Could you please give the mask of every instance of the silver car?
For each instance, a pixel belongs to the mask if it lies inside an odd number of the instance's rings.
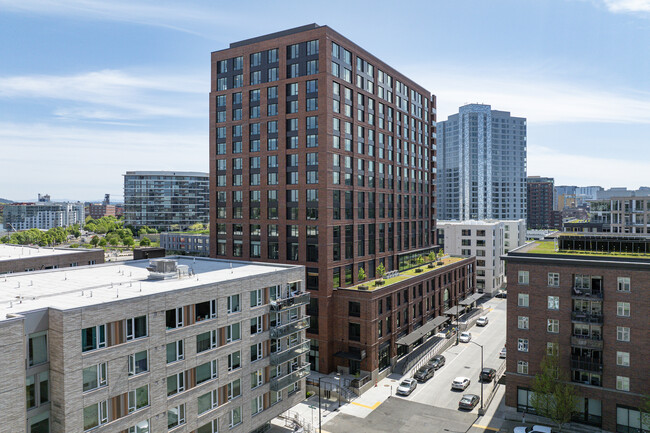
[[[470,384],[471,382],[469,378],[465,377],[457,377],[452,381],[451,388],[454,389],[465,390]]]
[[[397,389],[397,394],[406,396],[410,395],[417,386],[417,381],[414,379],[404,379],[400,384]]]

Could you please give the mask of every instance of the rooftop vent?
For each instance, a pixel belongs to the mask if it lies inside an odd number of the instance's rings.
[[[172,259],[155,259],[150,261],[149,265],[146,270],[149,270],[149,279],[158,280],[162,280],[178,278],[188,275],[188,265],[178,265],[177,261]]]

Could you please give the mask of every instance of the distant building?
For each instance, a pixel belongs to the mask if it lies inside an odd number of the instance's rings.
[[[148,171],[129,171],[124,176],[124,209],[125,225],[130,225],[136,227],[148,226],[162,231],[183,230],[196,223],[208,224],[209,218],[209,182],[208,173],[194,172]]]
[[[641,191],[634,191],[632,195],[612,196],[606,199],[601,199],[590,202],[590,212],[591,222],[603,223],[603,231],[614,233],[622,233],[645,234],[650,233],[650,191]]]
[[[543,229],[552,227],[552,218],[551,214],[554,204],[554,178],[534,176],[529,176],[527,180],[527,227],[530,229]]]
[[[527,207],[526,192],[526,118],[512,117],[509,112],[493,110],[489,105],[471,104],[459,108],[459,113],[451,116],[445,121],[438,122],[437,127],[438,148],[437,153],[437,217],[442,220],[525,219]]]
[[[49,194],[41,195],[39,192],[38,197],[38,202],[50,202],[51,197],[50,196]]]
[[[88,207],[88,215],[94,219],[98,219],[107,216],[116,216],[116,206],[108,204],[95,204],[91,203]]]
[[[0,244],[0,274],[36,271],[51,269],[65,268],[98,264],[104,263],[104,252],[102,249],[70,248],[51,248],[4,244]]]
[[[191,254],[205,257],[209,256],[210,250],[210,236],[207,234],[172,233],[171,233],[160,233],[160,243],[161,247],[168,251]]]
[[[18,203],[6,204],[3,211],[4,219],[4,224],[7,231],[17,231],[26,230],[34,228],[38,229],[47,230],[56,227],[67,227],[75,224],[79,224],[83,225],[85,221],[84,203],[71,203],[43,201],[36,203]]]
[[[0,382],[0,399],[4,416],[2,432],[79,432],[90,431],[120,433],[168,432],[263,432],[269,429],[271,420],[303,400],[305,395],[305,377],[309,372],[309,340],[304,336],[309,320],[304,311],[310,299],[304,284],[305,271],[303,266],[228,261],[200,258],[172,257],[149,261],[134,261],[82,268],[54,270],[0,278],[0,362],[3,378]]]

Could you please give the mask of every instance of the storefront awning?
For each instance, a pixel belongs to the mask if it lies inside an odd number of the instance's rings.
[[[366,353],[365,349],[360,351],[352,351],[354,352],[346,351],[341,351],[334,354],[335,357],[347,359],[355,361],[361,361],[366,358]]]
[[[474,293],[458,303],[462,306],[469,306],[475,302],[483,296],[483,293]]]
[[[409,334],[397,340],[395,344],[400,345],[410,346],[430,332],[448,320],[448,317],[439,316],[426,323],[422,326]]]

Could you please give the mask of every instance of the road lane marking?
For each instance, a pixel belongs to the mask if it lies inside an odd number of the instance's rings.
[[[473,424],[472,427],[480,428],[488,430],[496,431],[500,431],[500,429],[499,428],[495,428],[486,426],[479,425],[477,424]]]
[[[373,406],[369,406],[359,403],[355,402],[351,402],[351,404],[362,407],[372,410],[376,409],[382,402],[377,401]]]

